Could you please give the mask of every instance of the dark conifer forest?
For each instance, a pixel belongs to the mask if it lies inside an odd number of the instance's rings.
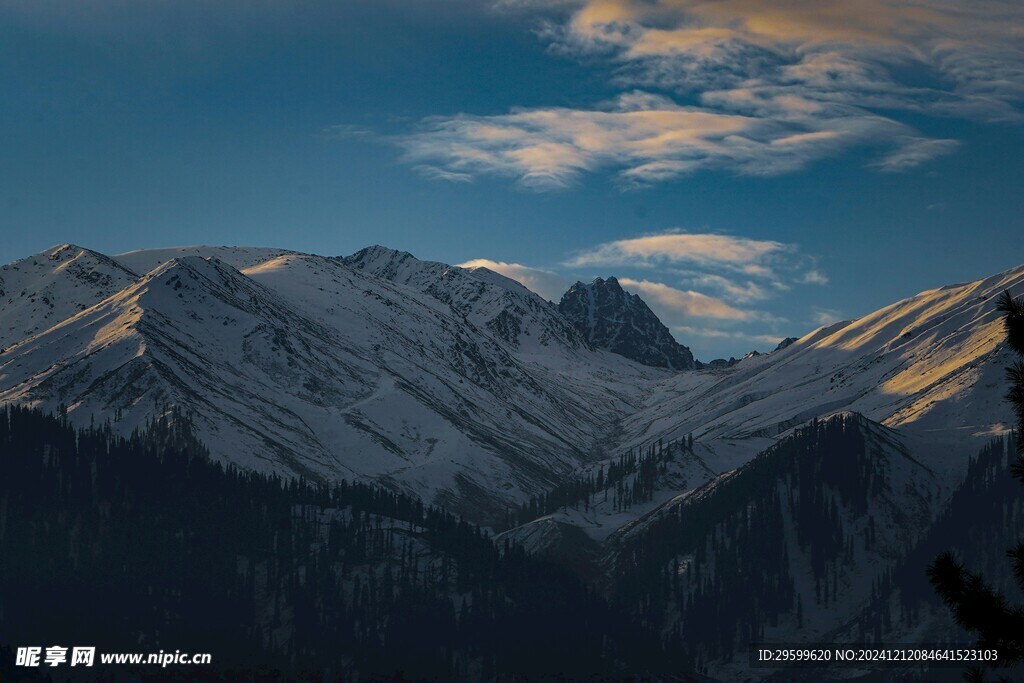
[[[230,680],[272,676],[326,680],[583,679],[593,677],[642,677],[683,670],[675,652],[664,647],[661,638],[562,569],[529,557],[514,544],[495,544],[479,528],[415,499],[361,483],[342,483],[335,487],[241,471],[212,462],[205,448],[192,437],[188,417],[174,412],[127,438],[114,437],[106,424],[76,431],[65,419],[10,406],[0,412],[0,646],[86,644],[112,652],[172,650],[213,653],[214,666],[180,674]],[[11,668],[1,678],[28,674]]]
[[[63,417],[7,406],[0,415],[0,647],[85,643],[107,652],[176,650],[213,653],[214,666],[163,671],[94,670],[98,676],[227,680],[600,680],[619,679],[692,680],[711,662],[743,661],[753,644],[786,636],[798,641],[810,615],[863,602],[838,640],[879,643],[927,622],[936,641],[970,642],[970,635],[954,623],[926,581],[927,564],[940,552],[955,550],[1017,599],[1004,547],[1024,532],[1019,487],[1008,474],[1017,442],[996,439],[972,460],[965,480],[924,534],[911,546],[893,548],[893,533],[875,520],[879,513],[909,528],[914,500],[924,505],[932,495],[927,473],[883,428],[853,413],[810,422],[750,462],[644,517],[639,524],[609,539],[583,575],[548,555],[532,556],[508,537],[496,539],[474,525],[412,497],[364,483],[342,482],[335,486],[238,470],[215,462],[195,436],[188,416],[173,410],[124,439],[105,424],[77,430]],[[586,508],[597,496],[616,496],[624,507],[648,499],[671,460],[694,449],[686,440],[626,453],[604,471],[538,497],[517,513],[527,520],[558,507]],[[885,568],[863,596],[851,592],[858,567],[881,562]],[[10,666],[12,656],[4,658],[3,680],[22,680],[32,672]]]
[[[527,555],[523,548],[410,496],[362,483],[324,484],[248,472],[214,462],[194,435],[188,416],[172,411],[126,438],[115,436],[107,424],[77,430],[63,417],[9,406],[0,414],[0,646],[90,644],[106,652],[175,650],[213,653],[213,667],[131,673],[158,679],[170,675],[216,679],[407,680],[687,679],[710,661],[742,661],[751,645],[785,633],[799,639],[807,614],[832,609],[857,567],[886,557],[885,536],[875,520],[901,466],[924,473],[884,429],[852,413],[813,421],[739,469],[681,498],[609,540],[587,581],[550,559]],[[992,552],[1024,530],[1018,486],[1007,473],[1016,442],[995,441],[972,460],[966,479],[928,532],[883,571],[842,639],[877,643],[928,618],[938,639],[970,639],[945,613],[924,575],[935,553],[955,548],[1003,586],[1013,584],[1004,552]],[[673,454],[693,450],[689,440],[625,454],[606,471],[540,497],[518,513],[527,519],[558,506],[583,508],[607,491],[628,506],[649,496]],[[915,496],[931,496],[927,482],[915,481]],[[29,673],[9,666],[3,680]]]

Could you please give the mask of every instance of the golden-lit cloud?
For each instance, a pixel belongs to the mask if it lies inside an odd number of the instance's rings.
[[[625,185],[641,185],[665,180],[701,169],[720,169],[747,175],[771,175],[802,169],[807,163],[858,143],[912,137],[912,130],[888,118],[844,113],[836,106],[830,113],[813,116],[797,111],[805,103],[778,99],[771,105],[789,110],[787,116],[767,116],[759,112],[727,113],[678,104],[665,97],[631,91],[596,111],[561,108],[515,110],[508,114],[484,117],[468,115],[427,120],[419,132],[401,139],[409,162],[455,174],[459,180],[484,173],[511,177],[527,187],[543,190],[564,188],[572,184],[583,172],[614,168]]]
[[[679,263],[684,262],[706,265],[741,267],[762,262],[772,255],[795,251],[794,247],[775,241],[753,239],[713,233],[669,232],[607,242],[581,252],[566,262],[569,266],[628,265],[650,265],[657,262]]]
[[[528,188],[547,190],[571,186],[583,173],[613,171],[625,187],[661,182],[708,169],[751,175],[773,175],[800,170],[813,162],[858,146],[875,150],[874,168],[889,172],[905,172],[956,150],[956,140],[931,139],[897,117],[899,112],[992,121],[1022,120],[1018,105],[1024,97],[1024,4],[1014,0],[862,0],[582,0],[559,5],[562,9],[546,21],[540,34],[560,53],[608,65],[623,94],[609,102],[585,108],[538,107],[489,116],[463,115],[426,120],[421,130],[403,140],[410,160],[464,176],[495,175],[512,178]],[[503,5],[538,7],[535,2],[507,0]]]

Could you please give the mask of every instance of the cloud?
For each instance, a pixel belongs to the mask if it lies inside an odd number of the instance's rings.
[[[767,300],[795,285],[826,285],[829,279],[818,267],[816,258],[802,253],[797,246],[772,240],[761,240],[718,233],[691,233],[675,230],[667,232],[607,242],[578,252],[562,265],[573,268],[593,267],[658,269],[692,289],[717,292],[725,301],[741,304]]]
[[[678,316],[721,319],[728,320],[748,320],[754,317],[753,313],[733,307],[721,300],[695,291],[677,289],[658,282],[620,278],[619,282],[623,288],[639,294],[654,310],[663,312],[659,316],[669,320],[678,319]]]
[[[960,145],[956,140],[941,139],[911,138],[904,141],[899,148],[877,161],[874,165],[885,172],[899,172],[914,168],[935,157],[951,153]]]
[[[603,243],[577,253],[563,264],[568,267],[669,267],[674,275],[690,286],[712,289],[739,303],[767,299],[794,284],[828,284],[828,278],[817,266],[817,259],[800,252],[798,246],[771,240],[761,240],[718,233],[692,233],[676,230]]]
[[[798,280],[801,284],[806,284],[827,285],[829,282],[829,278],[825,275],[816,269],[812,269],[803,274]]]
[[[1024,9],[1016,0],[986,0],[969,4],[955,0],[864,0],[854,3],[837,0],[656,0],[641,3],[630,0],[584,0],[558,33],[549,34],[563,49],[579,52],[598,50],[611,53],[621,63],[640,63],[654,77],[661,73],[684,70],[699,84],[706,75],[721,83],[728,80],[797,83],[814,87],[820,91],[847,90],[896,92],[899,96],[944,94],[964,99],[982,92],[1005,100],[1019,95],[1024,84],[1020,38]],[[931,91],[901,83],[891,74],[905,67],[927,68],[949,79],[946,89]],[[688,85],[677,78],[676,88]]]
[[[518,282],[548,300],[556,302],[560,300],[562,295],[569,289],[570,283],[556,273],[515,263],[510,263],[485,259],[473,259],[457,265],[461,267],[471,269],[483,267],[498,273]]]
[[[743,332],[728,331],[714,328],[697,327],[685,325],[674,326],[672,330],[688,337],[699,337],[707,339],[719,340],[723,339],[745,341],[758,344],[778,345],[784,338],[768,334],[751,334]]]
[[[677,272],[683,281],[692,286],[713,290],[719,292],[728,300],[740,303],[746,303],[765,300],[771,298],[780,287],[777,282],[767,286],[743,279],[732,279],[720,275],[687,271]]]
[[[416,170],[425,176],[433,179],[456,183],[471,183],[475,181],[471,174],[446,170],[446,169],[424,164],[416,167]]]
[[[711,233],[696,233],[670,232],[608,242],[582,252],[565,263],[570,266],[623,265],[649,265],[656,262],[680,263],[684,262],[705,265],[729,266],[735,268],[762,262],[771,255],[792,251],[794,247],[775,241],[754,239]]]
[[[876,151],[879,160],[870,165],[884,172],[906,171],[957,149],[955,140],[931,139],[897,117],[900,113],[990,121],[1024,121],[1018,106],[1024,97],[1024,6],[1016,0],[986,0],[970,3],[953,0],[719,0],[583,0],[560,4],[557,13],[537,9],[546,19],[540,34],[555,51],[591,64],[607,64],[614,70],[610,82],[624,91],[611,101],[587,107],[538,107],[489,116],[462,115],[425,120],[420,130],[402,140],[410,159],[459,173],[508,177],[533,190],[569,188],[587,173],[610,170],[624,187],[649,185],[710,169],[748,175],[774,175],[797,171],[816,161],[858,146]],[[504,6],[537,7],[531,0],[505,0]]]
[[[615,170],[623,187],[645,186],[702,170],[715,169],[746,175],[774,175],[801,169],[810,162],[856,144],[910,137],[912,130],[890,119],[837,108],[814,116],[794,113],[802,103],[781,99],[758,106],[788,108],[789,117],[766,115],[762,112],[728,112],[678,104],[666,97],[636,91],[624,94],[596,109],[545,108],[517,109],[508,114],[491,116],[460,115],[455,117],[426,119],[419,131],[397,140],[405,149],[406,161],[468,175],[494,175],[512,179],[528,189],[555,190],[571,187],[584,173],[602,170]]]

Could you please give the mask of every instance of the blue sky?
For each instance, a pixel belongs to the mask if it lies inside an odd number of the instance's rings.
[[[613,274],[644,297],[700,359],[738,355],[832,320],[854,317],[926,288],[978,278],[1024,263],[1022,101],[1024,97],[1024,8],[1014,1],[872,0],[856,3],[820,0],[571,0],[567,2],[431,0],[221,0],[97,0],[86,5],[58,0],[0,0],[0,261],[7,262],[64,241],[106,252],[196,243],[279,246],[325,254],[345,254],[376,242],[449,263],[485,262],[553,297],[568,282]]]

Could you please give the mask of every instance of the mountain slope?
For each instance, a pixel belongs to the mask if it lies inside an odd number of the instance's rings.
[[[993,439],[970,461],[965,479],[945,504],[939,516],[923,537],[907,553],[886,581],[881,583],[875,597],[841,635],[848,637],[862,637],[869,634],[888,642],[949,642],[974,643],[978,638],[957,625],[949,608],[924,578],[931,563],[942,553],[952,551],[973,573],[978,573],[1012,604],[1024,604],[1024,594],[1013,573],[1013,565],[1006,553],[1024,539],[1024,507],[1021,503],[1021,484],[1009,470],[1016,459],[1016,439],[1012,434],[1007,438]]]
[[[679,370],[690,370],[696,366],[690,350],[675,341],[670,332],[638,295],[626,293],[613,276],[606,279],[597,278],[591,284],[575,283],[562,297],[558,309],[581,333],[593,345],[650,366]]]
[[[679,438],[692,432],[696,439],[719,453],[708,462],[721,472],[743,463],[794,426],[814,417],[842,410],[855,411],[918,440],[914,448],[936,469],[959,474],[968,459],[988,436],[1008,430],[1011,413],[1004,400],[1004,369],[1011,359],[1005,347],[1001,317],[995,309],[995,297],[1005,290],[1024,295],[1024,266],[979,281],[926,291],[856,320],[821,328],[772,353],[750,358],[728,369],[676,375],[651,392],[647,405],[626,421],[623,446]]]

